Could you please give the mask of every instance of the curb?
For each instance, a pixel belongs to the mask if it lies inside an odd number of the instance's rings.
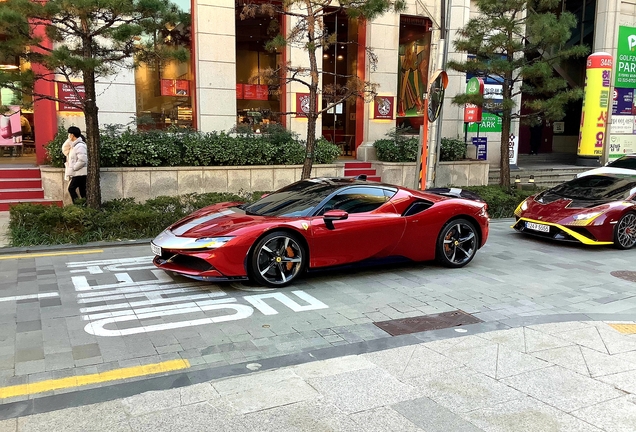
[[[13,254],[24,254],[56,250],[67,250],[88,249],[103,248],[127,246],[132,246],[149,245],[151,238],[145,238],[147,239],[128,240],[105,242],[91,242],[83,244],[71,244],[49,245],[40,245],[24,247],[0,247],[0,255]]]

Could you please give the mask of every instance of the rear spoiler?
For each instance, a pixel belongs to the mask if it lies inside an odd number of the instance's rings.
[[[482,202],[485,202],[479,195],[473,192],[459,188],[433,188],[424,190],[424,192],[431,193],[438,195],[454,198],[460,198],[465,199]]]

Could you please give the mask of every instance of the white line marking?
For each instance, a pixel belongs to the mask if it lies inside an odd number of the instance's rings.
[[[7,297],[0,297],[0,302],[5,302],[22,300],[31,299],[39,299],[46,298],[59,297],[59,293],[55,292],[50,292],[52,293],[43,293],[30,295],[26,295]]]

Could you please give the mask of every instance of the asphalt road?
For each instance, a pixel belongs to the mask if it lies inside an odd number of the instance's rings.
[[[110,380],[140,379],[152,372],[146,365],[158,365],[164,372],[185,367],[194,370],[224,369],[226,376],[254,362],[285,360],[321,349],[332,349],[330,356],[343,355],[364,345],[391,346],[391,336],[373,323],[461,309],[491,325],[509,320],[546,316],[559,320],[570,314],[595,314],[596,319],[634,320],[636,313],[636,282],[628,280],[633,274],[636,250],[620,251],[609,248],[558,244],[522,236],[510,229],[510,221],[493,221],[489,241],[466,268],[450,270],[431,264],[413,264],[322,272],[309,275],[286,289],[272,290],[237,284],[214,284],[197,282],[164,273],[153,266],[148,245],[40,251],[26,256],[0,254],[0,398],[0,412],[3,404],[46,397],[75,390],[75,386],[28,387],[41,382],[58,382],[70,377],[98,377],[84,384],[86,388],[106,386],[108,372],[115,371]],[[12,388],[11,397],[1,392]]]

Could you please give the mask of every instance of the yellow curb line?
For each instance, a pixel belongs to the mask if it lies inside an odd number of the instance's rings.
[[[611,327],[623,334],[636,334],[636,324],[607,324]]]
[[[188,360],[181,359],[168,361],[140,366],[117,369],[99,373],[49,380],[38,382],[0,388],[0,398],[8,398],[18,396],[25,396],[54,390],[77,387],[106,382],[156,374],[164,372],[186,369],[191,366]]]
[[[76,255],[88,254],[103,253],[103,250],[94,250],[79,251],[63,252],[59,252],[37,253],[32,253],[13,255],[0,256],[0,260],[18,259],[27,258],[46,257],[53,256]]]

